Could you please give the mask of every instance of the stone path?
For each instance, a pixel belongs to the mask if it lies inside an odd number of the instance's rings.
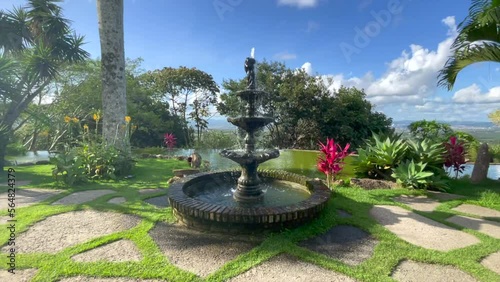
[[[127,201],[126,200],[124,197],[116,197],[111,199],[107,202],[109,203],[116,204],[121,204]]]
[[[74,260],[80,262],[109,261],[114,262],[134,261],[138,261],[142,259],[142,256],[140,251],[134,243],[133,241],[127,240],[120,240],[103,246],[99,247],[93,249],[76,255],[71,258]]]
[[[123,277],[123,278],[119,277],[109,278],[96,278],[80,276],[76,276],[76,277],[65,278],[58,281],[61,282],[158,282],[167,281],[165,280],[145,280],[139,279],[127,278]]]
[[[395,280],[402,282],[430,282],[434,281],[445,282],[473,282],[478,281],[471,276],[463,271],[451,266],[447,266],[408,261],[404,261],[398,265],[392,276]]]
[[[428,190],[427,193],[430,196],[434,198],[439,200],[446,201],[460,199],[465,198],[464,196],[460,195],[445,193],[436,191],[432,191]]]
[[[455,215],[445,220],[469,229],[475,230],[488,235],[495,238],[500,239],[500,223],[492,221],[481,219],[474,218],[465,216]]]
[[[497,218],[500,219],[500,211],[495,210],[475,205],[467,204],[463,204],[459,206],[454,208],[453,209],[453,210],[478,216],[485,217]]]
[[[140,192],[138,193],[142,195],[149,194],[159,192],[165,191],[165,189],[157,188],[148,188],[147,189],[143,189],[137,190]]]
[[[108,194],[115,193],[115,191],[111,190],[88,190],[86,191],[76,192],[69,195],[53,203],[52,205],[64,205],[81,204],[87,202],[92,201],[100,197]]]
[[[37,203],[45,200],[62,192],[61,190],[45,189],[15,189],[15,198],[14,202],[17,208],[26,207]],[[0,196],[0,210],[6,210],[8,206],[9,202],[7,201],[8,197],[8,193],[2,193]]]
[[[169,206],[168,197],[167,195],[163,196],[151,198],[144,200],[144,201],[148,203],[156,206],[159,208],[164,208]]]
[[[176,225],[170,225],[160,221],[149,233],[150,235],[170,262],[178,267],[196,274],[200,276],[206,276],[219,268],[223,265],[239,255],[248,251],[255,247],[262,241],[258,238],[246,236],[232,236],[220,234],[215,234],[203,233],[180,226]]]
[[[315,237],[299,243],[299,246],[307,248],[311,250],[339,260],[350,265],[357,265],[368,259],[372,256],[375,247],[378,242],[366,232],[354,226],[343,225],[339,225],[332,228],[322,235]]]
[[[500,251],[495,253],[494,253],[484,258],[481,262],[482,265],[491,270],[495,272],[500,275]]]
[[[415,210],[427,212],[431,212],[438,207],[441,203],[438,201],[434,199],[429,198],[425,196],[411,196],[403,195],[398,197],[394,198],[394,201],[410,206],[411,208]]]
[[[24,282],[28,282],[32,280],[32,279],[36,274],[38,270],[36,269],[24,269],[22,270],[16,269],[14,274],[8,272],[4,269],[0,269],[0,281]]]
[[[284,281],[289,282],[302,282],[306,281],[311,282],[323,282],[327,281],[336,282],[355,282],[356,280],[341,274],[329,270],[310,263],[301,261],[290,255],[280,255],[254,267],[247,271],[229,280],[231,282],[256,282],[260,281],[273,282],[280,282]]]
[[[399,237],[408,242],[421,247],[442,251],[447,251],[472,245],[481,242],[476,237],[464,232],[455,229],[399,207],[394,206],[376,205],[370,211],[370,215],[374,218],[381,224]]]
[[[29,253],[42,252],[54,254],[68,247],[102,236],[132,228],[140,222],[140,218],[131,215],[109,212],[100,212],[88,210],[82,211],[70,212],[52,216],[35,224],[26,231],[18,235],[16,239],[17,252],[22,253]],[[7,252],[7,245],[1,251]]]

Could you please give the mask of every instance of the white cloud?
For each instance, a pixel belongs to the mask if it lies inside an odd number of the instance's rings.
[[[373,74],[369,72],[361,77],[354,77],[346,78],[344,74],[328,75],[333,78],[334,82],[330,85],[330,89],[335,90],[342,86],[363,88],[369,99],[376,104],[385,104],[405,102],[411,104],[423,104],[425,98],[432,96],[435,92],[437,88],[436,84],[438,72],[444,65],[451,53],[450,48],[456,35],[456,25],[454,17],[447,17],[442,21],[448,28],[448,36],[444,41],[440,42],[435,50],[428,49],[416,44],[411,44],[409,50],[404,50],[401,55],[387,64],[387,69],[383,75],[376,79]]]
[[[273,57],[278,60],[289,60],[296,59],[297,57],[297,55],[292,53],[287,52],[289,51],[283,51],[285,52],[281,52],[274,55]]]
[[[500,86],[491,88],[487,93],[481,93],[481,88],[476,84],[472,84],[471,86],[461,89],[454,93],[452,100],[456,103],[469,104],[475,104],[496,103],[500,103]]]
[[[302,69],[309,75],[312,75],[313,73],[312,64],[309,62],[307,62],[303,64],[301,68]]]
[[[319,0],[278,0],[278,5],[291,6],[297,7],[300,8],[310,8],[318,6]]]

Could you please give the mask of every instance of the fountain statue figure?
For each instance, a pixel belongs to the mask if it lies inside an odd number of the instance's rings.
[[[245,65],[244,68],[247,75],[247,89],[256,89],[255,74],[255,63],[256,63],[255,59],[251,57],[247,57],[245,61]]]
[[[244,116],[233,118],[228,118],[228,121],[246,132],[245,143],[245,148],[244,152],[238,151],[224,150],[220,152],[221,156],[228,158],[240,164],[242,171],[241,175],[238,181],[237,189],[233,194],[233,198],[240,203],[252,203],[262,200],[263,192],[260,186],[261,181],[258,176],[257,169],[259,164],[271,159],[279,157],[279,150],[275,149],[257,153],[255,150],[255,132],[260,129],[273,122],[273,118],[269,117],[258,116],[256,112],[256,101],[259,96],[268,95],[264,92],[256,90],[255,71],[255,66],[256,60],[249,56],[245,61],[245,69],[247,76],[247,89],[236,93],[242,100],[246,102],[246,111]]]

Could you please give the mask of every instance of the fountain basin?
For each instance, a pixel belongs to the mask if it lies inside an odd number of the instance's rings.
[[[258,175],[263,180],[265,188],[266,183],[279,182],[284,185],[278,187],[278,195],[281,191],[285,195],[298,189],[298,193],[292,193],[292,196],[286,195],[285,198],[288,203],[267,199],[271,194],[265,195],[264,199],[273,204],[259,203],[251,205],[236,203],[225,203],[209,196],[212,192],[216,195],[224,191],[227,184],[236,186],[237,179],[241,176],[241,171],[231,170],[208,173],[202,173],[186,177],[180,182],[170,185],[168,198],[174,214],[180,222],[190,228],[207,231],[231,233],[253,233],[267,230],[274,231],[296,227],[315,218],[324,208],[331,196],[331,192],[322,181],[310,179],[301,175],[275,170],[259,170]],[[221,187],[206,187],[209,182],[219,183]],[[227,195],[230,201],[233,196]],[[205,191],[212,188],[214,191]]]

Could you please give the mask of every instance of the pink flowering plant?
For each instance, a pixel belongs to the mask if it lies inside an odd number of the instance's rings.
[[[174,134],[172,133],[165,133],[164,136],[163,144],[170,150],[171,150],[175,147],[176,143],[176,138]]]
[[[351,144],[348,144],[343,148],[332,139],[327,138],[326,144],[319,142],[320,150],[321,154],[318,159],[317,168],[322,172],[326,174],[328,187],[330,187],[330,183],[335,180],[336,176],[342,171],[344,163],[343,160],[351,154],[347,152]]]
[[[451,136],[448,142],[444,143],[445,149],[444,162],[444,166],[448,169],[452,168],[455,173],[455,178],[458,178],[458,174],[463,172],[465,168],[465,143],[462,141],[458,141],[456,136]]]

